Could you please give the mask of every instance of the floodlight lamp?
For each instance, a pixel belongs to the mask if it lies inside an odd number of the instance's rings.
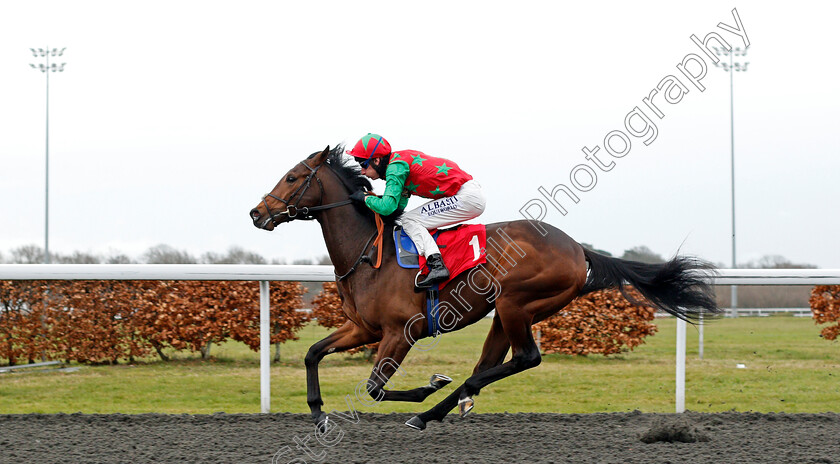
[[[38,57],[37,51],[33,48],[30,48],[31,52],[32,52],[34,57]]]

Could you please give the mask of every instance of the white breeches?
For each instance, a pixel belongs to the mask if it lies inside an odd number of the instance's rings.
[[[486,202],[481,187],[474,179],[463,184],[459,191],[453,196],[430,201],[415,209],[404,212],[399,221],[402,225],[406,233],[414,242],[420,254],[426,257],[441,252],[428,230],[445,227],[475,218],[484,212]]]

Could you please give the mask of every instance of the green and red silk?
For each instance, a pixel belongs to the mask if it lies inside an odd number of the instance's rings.
[[[408,193],[422,197],[434,199],[454,196],[465,182],[474,179],[471,175],[460,169],[457,164],[449,160],[429,156],[419,151],[411,150],[402,150],[392,154],[390,163],[403,162],[409,165],[409,174],[406,180],[404,188]]]

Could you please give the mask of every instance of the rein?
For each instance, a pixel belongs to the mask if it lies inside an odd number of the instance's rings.
[[[319,204],[323,197],[324,189],[320,179],[314,175],[324,165],[322,164],[315,168],[310,167],[305,161],[299,162],[311,171],[305,182],[292,193],[287,201],[270,193],[265,194],[262,198],[262,200],[270,219],[275,226],[279,225],[276,220],[282,215],[286,215],[291,219],[313,220],[314,218],[311,213],[342,206],[352,203],[350,199],[324,205],[320,205],[311,207],[305,207],[299,208],[298,205],[311,184],[312,177],[319,183],[320,195]],[[265,198],[270,197],[286,205],[287,210],[272,214]],[[291,205],[289,204],[296,195],[298,195],[297,203]],[[298,214],[303,214],[299,218]]]
[[[324,188],[319,177],[315,175],[324,164],[312,168],[304,161],[299,162],[311,171],[305,182],[290,195],[288,200],[284,200],[270,193],[263,195],[262,200],[271,221],[275,226],[279,225],[276,219],[285,214],[292,220],[298,219],[305,220],[314,220],[312,213],[347,205],[353,202],[349,199],[324,205],[308,207],[297,207],[310,186],[313,178],[318,182],[320,193],[319,203],[323,200]],[[375,213],[377,231],[370,237],[363,248],[359,257],[347,273],[339,276],[336,272],[336,280],[340,281],[352,274],[362,262],[370,262],[374,269],[379,269],[382,261],[384,229],[384,222],[379,214]],[[286,205],[287,210],[272,214],[266,200],[268,196]],[[372,242],[377,249],[377,260],[374,264],[365,253]],[[297,195],[299,200],[294,204],[290,204],[292,200]]]

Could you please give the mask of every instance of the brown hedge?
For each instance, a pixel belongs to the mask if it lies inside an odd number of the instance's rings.
[[[232,339],[244,342],[256,352],[259,348],[259,284],[255,282],[129,281],[2,281],[0,285],[0,358],[12,364],[43,358],[70,360],[93,363],[114,363],[119,360],[147,356],[153,349],[165,360],[164,348],[199,351],[206,357],[210,344]],[[302,286],[296,282],[271,282],[272,344],[296,338],[296,333],[307,321],[306,315],[295,310],[301,306]]]
[[[813,318],[816,324],[835,324],[821,329],[821,336],[828,340],[836,340],[840,332],[840,285],[827,286],[823,285],[813,287],[809,301]]]
[[[544,353],[557,353],[573,355],[603,354],[605,356],[631,350],[644,342],[644,337],[655,334],[658,329],[653,322],[656,310],[650,306],[637,306],[629,301],[616,289],[608,289],[590,293],[574,300],[569,305],[553,316],[535,325],[534,328],[541,331],[541,348]],[[635,289],[629,289],[628,294],[637,301],[645,300]]]

